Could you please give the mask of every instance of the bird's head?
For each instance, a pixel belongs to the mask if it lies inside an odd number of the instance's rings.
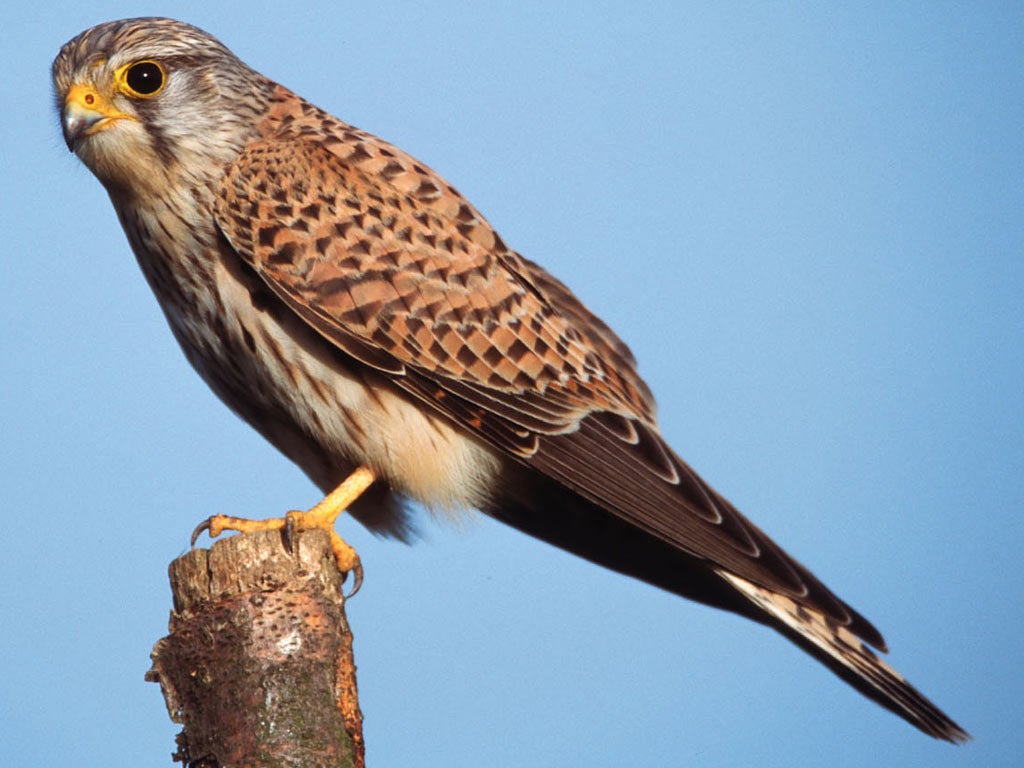
[[[241,62],[216,39],[193,26],[169,19],[145,18],[110,22],[90,28],[64,45],[55,60],[52,72],[58,109],[67,146],[108,186],[134,187],[173,168],[195,178],[224,165],[254,133],[259,114],[265,108],[271,83]]]

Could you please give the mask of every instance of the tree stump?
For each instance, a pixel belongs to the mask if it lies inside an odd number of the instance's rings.
[[[195,549],[171,563],[169,571],[174,601],[168,636],[155,643],[147,680],[160,683],[171,720],[183,724],[175,759],[193,768],[281,768],[363,767],[362,717],[358,704],[351,634],[344,612],[343,577],[338,570],[325,532],[307,531],[295,537],[294,552],[285,547],[280,531],[232,536],[215,542],[209,550]]]

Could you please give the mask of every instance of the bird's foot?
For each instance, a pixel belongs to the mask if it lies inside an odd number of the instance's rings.
[[[242,533],[271,530],[281,530],[289,547],[293,549],[297,540],[296,534],[302,530],[319,529],[327,531],[337,566],[343,574],[353,573],[354,585],[349,597],[358,592],[363,580],[363,570],[359,556],[334,530],[334,524],[338,516],[371,485],[375,478],[369,467],[361,466],[319,503],[307,511],[292,510],[283,517],[255,520],[218,514],[212,516],[198,525],[192,534],[191,543],[194,547],[199,536],[205,531],[213,539],[225,531],[234,531]]]

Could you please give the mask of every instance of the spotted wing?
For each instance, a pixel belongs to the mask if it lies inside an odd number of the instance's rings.
[[[653,401],[626,346],[558,281],[505,246],[491,228],[456,191],[393,147],[363,143],[347,151],[298,137],[266,140],[248,147],[228,172],[216,206],[216,220],[231,246],[299,316],[348,354],[393,376],[397,385],[514,458],[547,475],[594,504],[718,568],[819,611],[876,646],[885,647],[879,633],[741,515],[670,450],[655,427]]]

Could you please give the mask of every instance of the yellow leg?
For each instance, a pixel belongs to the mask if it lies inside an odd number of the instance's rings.
[[[344,573],[352,572],[354,576],[353,595],[362,584],[363,572],[358,554],[334,531],[334,524],[338,516],[348,508],[376,479],[371,469],[365,466],[360,466],[334,490],[308,511],[290,511],[282,518],[254,520],[223,515],[214,515],[199,525],[193,532],[191,541],[193,546],[201,533],[205,531],[214,539],[227,529],[243,533],[268,530],[283,530],[289,539],[293,541],[293,534],[303,530],[318,528],[325,530],[329,533],[333,552],[340,570]]]

